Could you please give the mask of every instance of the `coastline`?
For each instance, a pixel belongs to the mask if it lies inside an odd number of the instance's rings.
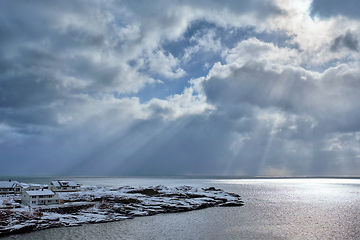
[[[58,193],[59,198],[65,203],[45,206],[36,206],[2,210],[0,218],[0,236],[26,232],[56,227],[71,226],[77,226],[88,223],[99,223],[116,221],[133,218],[139,216],[147,216],[162,213],[172,213],[189,211],[211,207],[220,206],[241,206],[244,204],[239,195],[227,192],[213,187],[207,188],[196,188],[188,186],[174,187],[170,188],[165,186],[147,187],[104,187],[89,186],[91,187],[81,187],[80,191],[76,192],[66,192]]]

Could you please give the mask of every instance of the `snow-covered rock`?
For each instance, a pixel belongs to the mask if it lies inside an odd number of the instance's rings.
[[[160,213],[180,212],[193,210],[216,206],[242,206],[243,204],[239,195],[226,192],[222,190],[213,188],[201,189],[188,186],[184,186],[172,188],[161,186],[142,188],[143,187],[136,188],[127,186],[123,187],[113,188],[90,186],[92,187],[81,187],[81,191],[75,192],[66,192],[58,193],[58,197],[65,203],[61,204],[33,207],[24,207],[16,209],[1,210],[0,215],[0,236],[5,234],[35,230],[63,226],[74,226],[86,223],[94,223],[114,221],[141,216],[152,215]]]

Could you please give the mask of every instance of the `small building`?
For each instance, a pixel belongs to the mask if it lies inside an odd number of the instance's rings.
[[[40,190],[40,185],[38,184],[22,184],[23,190],[24,191],[35,191]]]
[[[19,203],[13,202],[5,202],[7,203],[2,203],[4,204],[0,205],[0,209],[6,209],[19,208],[21,207]]]
[[[51,181],[51,182],[48,188],[53,191],[56,192],[72,192],[77,191],[79,190],[79,186],[75,181],[57,180],[55,181]]]
[[[17,181],[11,181],[11,179],[8,180],[10,181],[0,181],[0,194],[14,194],[21,193],[22,189],[22,185]]]
[[[21,200],[21,204],[26,205],[30,205],[28,206],[35,205],[44,205],[59,204],[59,199],[56,195],[55,193],[50,190],[44,189],[40,190],[34,191],[24,191],[22,194]]]

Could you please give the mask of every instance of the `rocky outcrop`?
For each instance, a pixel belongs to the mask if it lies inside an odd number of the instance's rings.
[[[84,187],[81,192],[69,193],[60,193],[59,196],[65,204],[40,207],[34,207],[30,209],[26,207],[19,209],[7,210],[1,211],[0,218],[0,235],[30,231],[54,227],[69,226],[74,226],[86,223],[94,223],[116,221],[131,218],[138,216],[146,216],[161,213],[171,213],[189,211],[217,206],[227,207],[232,206],[242,206],[243,202],[238,194],[228,193],[220,189],[211,188],[201,189],[185,186],[174,188],[170,188],[162,186],[143,188],[124,187],[114,188],[92,187]]]

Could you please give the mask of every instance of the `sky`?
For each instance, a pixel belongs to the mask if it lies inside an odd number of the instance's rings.
[[[186,0],[125,1],[117,0],[43,0],[25,1],[1,0],[0,8],[0,175],[22,175],[159,176],[185,175],[212,176],[360,176],[360,20],[358,0],[221,0],[194,1]]]

